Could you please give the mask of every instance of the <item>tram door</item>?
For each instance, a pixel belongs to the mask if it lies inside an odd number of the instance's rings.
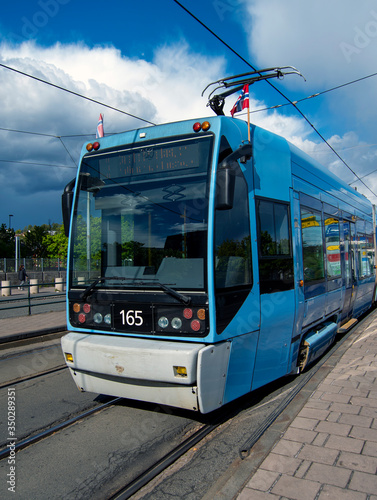
[[[345,274],[345,292],[344,307],[342,315],[342,320],[352,317],[353,307],[356,295],[356,279],[355,246],[356,242],[355,223],[351,222],[345,221],[343,225],[344,229],[344,252]]]
[[[259,257],[260,309],[261,322],[252,389],[255,389],[272,381],[286,374],[289,360],[290,349],[296,313],[296,303],[292,239],[292,232],[290,226],[290,211],[289,204],[281,201],[266,199],[256,199]]]

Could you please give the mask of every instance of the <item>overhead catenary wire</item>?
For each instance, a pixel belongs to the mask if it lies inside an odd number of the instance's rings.
[[[373,194],[373,196],[377,197],[377,194],[373,192],[370,188],[356,173],[345,161],[338,153],[328,142],[320,132],[316,128],[301,110],[297,107],[297,103],[288,98],[285,94],[268,80],[266,80],[267,84],[271,86],[275,90],[285,99],[287,100],[289,104],[293,105],[297,111],[313,130],[327,145],[331,150],[337,157],[364,186]],[[177,0],[172,0],[180,7],[189,15],[209,32],[226,47],[241,60],[248,66],[255,71],[258,72],[258,70],[242,56],[212,30],[188,9],[180,2]]]
[[[376,75],[376,73],[332,88],[295,101],[290,100],[282,91],[276,87],[268,80],[266,80],[269,85],[288,101],[286,104],[277,105],[270,108],[266,108],[253,111],[254,112],[271,109],[288,105],[293,105],[299,113],[321,139],[338,158],[351,172],[357,178],[352,183],[359,181],[377,198],[377,194],[373,192],[367,184],[362,180],[365,176],[361,177],[352,169],[332,146],[328,142],[309,120],[301,110],[297,107],[297,103],[323,94],[331,91],[366,79]],[[35,80],[58,89],[100,105],[152,125],[156,125],[155,123],[104,103],[60,86],[1,63],[0,67],[17,73]],[[173,1],[184,10],[232,52],[254,71],[259,71],[212,30],[177,0]],[[74,164],[77,165],[72,157],[62,139],[64,137],[78,137],[79,135],[56,136],[58,135],[27,132],[22,133],[26,133],[50,137],[58,138]],[[14,130],[8,129],[9,131],[22,132]],[[86,136],[86,134],[80,134],[80,136]],[[0,128],[0,130],[8,130],[6,129]]]
[[[64,165],[52,164],[36,162],[29,161],[13,160],[0,159],[0,162],[8,163],[12,163],[30,165],[45,166],[49,167],[66,168],[72,168],[70,169],[77,168],[72,166]]]
[[[37,81],[55,88],[76,96],[87,100],[94,103],[113,110],[149,124],[152,125],[156,125],[155,123],[127,112],[120,109],[104,103],[97,100],[76,92],[63,87],[32,75],[12,67],[6,65],[0,62],[0,67],[17,73]]]
[[[250,113],[255,113],[274,109],[291,105],[291,104],[295,104],[314,98],[318,97],[325,94],[353,84],[358,83],[361,81],[377,76],[377,72],[372,74],[368,75],[346,83],[338,85],[329,89],[327,89],[294,101],[281,104],[275,105],[268,107],[255,109],[250,111]]]

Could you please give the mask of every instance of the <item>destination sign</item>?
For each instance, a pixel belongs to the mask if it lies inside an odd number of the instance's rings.
[[[172,143],[157,144],[147,145],[143,147],[137,147],[115,152],[111,152],[98,157],[99,164],[100,179],[111,178],[111,179],[153,174],[161,174],[188,169],[198,169],[201,171],[206,170],[208,166],[210,137],[199,140],[179,141]]]

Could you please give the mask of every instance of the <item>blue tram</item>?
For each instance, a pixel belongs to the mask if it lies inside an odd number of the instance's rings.
[[[199,121],[191,120],[140,129],[99,139],[84,146],[76,180],[67,185],[63,197],[63,214],[70,233],[67,299],[67,321],[70,332],[61,339],[67,366],[80,390],[164,404],[207,413],[280,377],[301,371],[327,349],[340,329],[347,331],[373,303],[375,283],[373,207],[367,199],[281,137],[252,125],[250,142],[247,122],[218,115]]]

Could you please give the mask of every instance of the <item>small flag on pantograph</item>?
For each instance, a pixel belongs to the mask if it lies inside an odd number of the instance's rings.
[[[96,138],[99,138],[104,137],[103,117],[101,113],[99,116],[99,120],[97,125]]]
[[[230,112],[232,116],[236,113],[241,111],[246,108],[249,108],[249,85],[245,84],[242,90],[242,91],[233,107]]]

